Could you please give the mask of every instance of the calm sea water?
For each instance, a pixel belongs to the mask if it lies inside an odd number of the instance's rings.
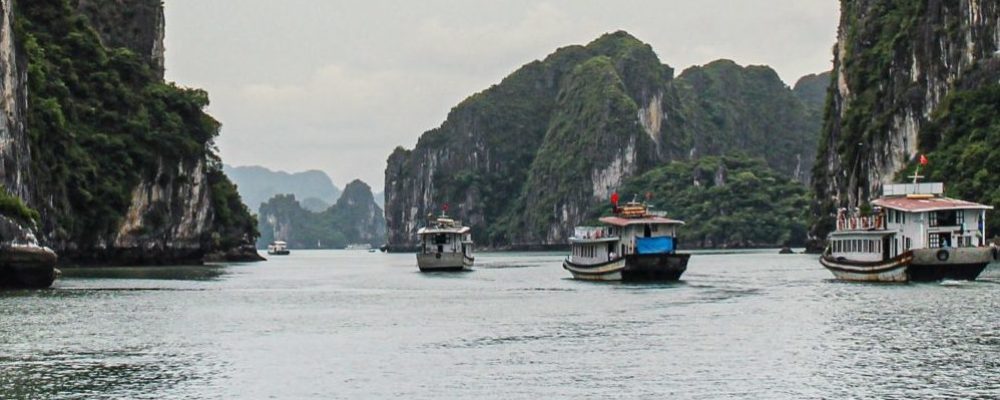
[[[992,267],[978,282],[898,285],[836,283],[811,255],[777,255],[775,251],[721,254],[702,253],[693,257],[682,283],[657,285],[597,284],[570,280],[560,265],[560,254],[480,254],[474,272],[451,274],[420,274],[412,256],[340,251],[299,252],[261,264],[169,268],[69,270],[52,290],[0,292],[0,398],[178,398],[407,399],[474,398],[761,398],[927,397],[1000,398],[1000,268]]]

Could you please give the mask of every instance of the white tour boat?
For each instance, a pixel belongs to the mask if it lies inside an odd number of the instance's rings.
[[[470,228],[462,225],[461,222],[450,218],[443,212],[441,216],[432,219],[427,226],[418,230],[420,248],[417,254],[417,263],[421,271],[429,272],[440,271],[456,271],[471,270],[475,260],[473,256],[473,245]]]
[[[267,253],[270,255],[289,255],[290,253],[286,242],[282,241],[274,241],[268,247]]]
[[[677,281],[685,271],[691,254],[676,253],[677,229],[685,223],[649,211],[645,204],[632,202],[619,209],[616,205],[616,212],[614,216],[601,218],[602,227],[578,227],[570,240],[572,254],[563,261],[563,267],[570,272],[575,279],[601,281]]]
[[[994,207],[942,196],[945,188],[942,183],[916,183],[884,185],[883,196],[871,202],[873,209],[869,215],[862,215],[858,212],[848,213],[845,208],[838,211],[836,229],[829,234],[827,247],[820,259],[821,264],[832,272],[836,278],[849,281],[895,282],[953,280],[975,280],[990,262],[997,259],[997,249],[986,246],[986,212]]]

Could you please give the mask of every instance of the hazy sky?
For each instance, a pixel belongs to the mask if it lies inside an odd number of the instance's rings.
[[[568,44],[584,44],[607,32],[624,29],[652,46],[662,61],[678,70],[726,57],[742,64],[770,64],[790,86],[801,76],[830,69],[839,11],[837,0],[488,1],[184,0],[167,0],[167,79],[209,91],[212,101],[209,111],[224,124],[218,143],[225,162],[234,165],[256,164],[287,171],[324,169],[340,187],[358,177],[381,191],[386,157],[397,144],[412,148],[420,134],[441,124],[452,106],[497,82],[517,68]]]

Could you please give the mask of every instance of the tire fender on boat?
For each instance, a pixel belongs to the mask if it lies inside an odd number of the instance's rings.
[[[443,256],[442,255],[441,253],[436,253],[435,257],[437,258],[435,259],[439,259]]]
[[[943,262],[948,260],[950,256],[949,252],[944,249],[942,249],[937,252],[936,256],[938,260]]]
[[[993,248],[992,251],[992,257],[994,261],[1000,261],[1000,249],[996,248]]]

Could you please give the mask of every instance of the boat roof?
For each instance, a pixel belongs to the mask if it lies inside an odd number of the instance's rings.
[[[644,225],[648,224],[653,225],[685,225],[683,221],[657,216],[649,216],[638,218],[627,218],[611,216],[612,217],[604,217],[600,218],[600,222],[610,225],[621,227],[633,225]]]
[[[472,229],[462,226],[464,227],[435,228],[420,228],[417,233],[418,235],[441,234],[463,234],[467,233]]]
[[[944,197],[928,197],[924,198],[918,197],[899,196],[897,197],[884,197],[874,200],[872,204],[880,207],[893,209],[906,212],[920,212],[969,209],[982,210],[993,210],[992,206],[961,200]]]
[[[596,243],[615,242],[621,239],[615,236],[607,236],[609,237],[595,238],[585,238],[573,237],[569,239],[572,244],[591,244]]]
[[[284,241],[275,241],[271,244],[276,245],[285,245],[288,244]]]
[[[868,229],[862,230],[836,230],[829,233],[829,237],[839,236],[840,237],[865,236],[885,236],[896,233],[893,231],[884,230]]]

